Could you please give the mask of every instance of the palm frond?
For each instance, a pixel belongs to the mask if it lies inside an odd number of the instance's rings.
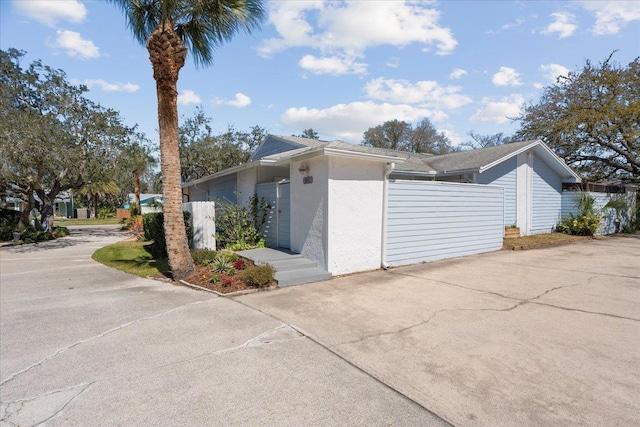
[[[226,41],[230,41],[237,32],[242,31],[250,34],[254,30],[259,28],[264,14],[262,0],[107,0],[118,6],[126,16],[127,24],[137,40],[144,44],[153,31],[160,25],[170,23],[178,35],[193,55],[196,65],[207,65],[212,63],[214,50]]]

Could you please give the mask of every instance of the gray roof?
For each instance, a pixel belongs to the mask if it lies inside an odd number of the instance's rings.
[[[430,166],[438,172],[476,170],[482,168],[508,156],[523,148],[538,142],[534,140],[525,141],[506,144],[498,146],[485,148],[442,155],[432,157],[429,161]]]

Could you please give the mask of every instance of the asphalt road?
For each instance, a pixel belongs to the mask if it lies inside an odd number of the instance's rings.
[[[447,424],[432,413],[304,335],[286,323],[236,301],[168,283],[134,277],[98,264],[90,258],[97,248],[128,237],[114,228],[74,228],[71,236],[51,242],[0,249],[0,425],[5,426],[49,425],[54,426],[159,426],[266,425],[270,426],[331,425],[404,425],[441,426]]]

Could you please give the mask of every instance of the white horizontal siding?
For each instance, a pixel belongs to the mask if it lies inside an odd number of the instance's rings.
[[[536,156],[533,161],[532,192],[532,221],[531,234],[548,233],[554,231],[557,224],[561,217],[562,178],[540,159]]]
[[[606,204],[614,197],[624,196],[628,199],[630,208],[627,217],[631,217],[634,210],[635,193],[619,194],[613,194],[589,192],[562,192],[561,213],[562,217],[567,216],[570,212],[577,216],[578,212],[575,204],[580,195],[585,194],[595,198],[594,209],[597,214],[601,216],[601,224],[596,234],[611,234],[615,233],[615,224],[616,214],[614,210],[610,209],[603,209]]]
[[[479,174],[476,179],[479,184],[483,184],[501,186],[504,188],[504,222],[508,225],[517,223],[517,158],[513,157]]]
[[[496,250],[502,248],[504,229],[504,188],[496,186],[439,182],[411,181],[390,181],[388,198],[386,260],[389,265],[396,266],[468,255]]]

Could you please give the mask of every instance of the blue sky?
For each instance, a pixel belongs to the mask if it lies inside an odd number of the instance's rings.
[[[338,139],[359,144],[365,129],[395,119],[416,123],[426,116],[456,144],[469,140],[468,132],[510,134],[519,127],[507,118],[517,116],[523,104],[537,101],[544,86],[552,84],[557,76],[583,68],[586,58],[597,64],[617,49],[614,59],[625,65],[640,54],[640,1],[448,1],[444,2],[410,1],[268,1],[262,30],[249,35],[239,34],[230,42],[217,49],[213,66],[197,69],[190,57],[178,80],[180,116],[189,118],[198,105],[202,105],[216,132],[224,132],[230,124],[240,131],[259,124],[272,134],[291,135],[311,127],[325,139]],[[35,59],[66,72],[69,80],[89,86],[88,98],[119,111],[127,124],[139,126],[153,141],[157,141],[157,123],[155,85],[146,49],[134,40],[119,9],[103,1],[20,0],[0,2],[0,48],[18,48],[28,53],[25,65]]]

